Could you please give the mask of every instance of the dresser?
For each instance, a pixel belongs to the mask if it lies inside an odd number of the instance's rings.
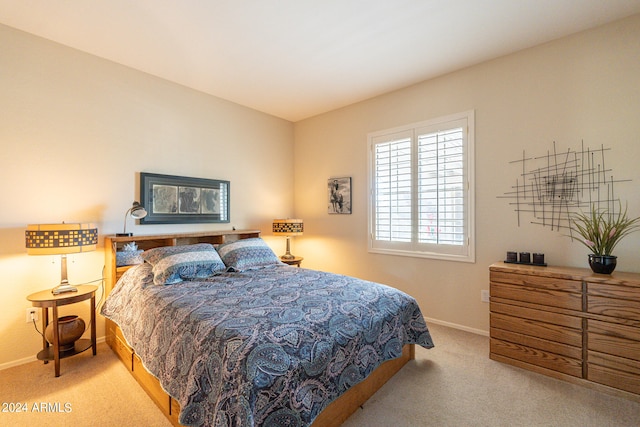
[[[590,386],[640,401],[640,273],[615,272],[611,275],[593,274],[590,269],[532,266],[499,262],[490,266],[490,358],[559,379]]]

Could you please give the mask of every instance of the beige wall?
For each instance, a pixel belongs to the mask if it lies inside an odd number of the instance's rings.
[[[305,235],[294,240],[293,252],[305,257],[305,266],[347,274],[393,285],[417,297],[426,317],[480,331],[488,331],[488,304],[480,303],[480,291],[488,288],[488,265],[504,258],[507,250],[544,252],[550,264],[586,266],[587,249],[557,232],[531,224],[529,217],[518,226],[517,217],[506,201],[498,198],[514,184],[519,170],[508,163],[521,157],[524,150],[533,155],[545,155],[555,140],[562,149],[579,149],[581,140],[591,147],[609,146],[612,150],[606,154],[607,166],[613,168],[614,177],[633,181],[616,185],[617,194],[627,200],[631,214],[640,217],[640,167],[640,15],[622,21],[498,59],[310,119],[295,123],[295,214],[305,220]],[[367,133],[462,111],[476,109],[476,264],[471,264],[372,254],[367,251]],[[353,215],[327,215],[327,177],[351,176],[353,181]],[[622,241],[616,251],[620,270],[640,271],[640,232]],[[429,54],[416,48],[416,54]]]
[[[260,228],[268,238],[272,219],[293,214],[293,125],[289,122],[224,101],[0,25],[0,214],[0,368],[35,356],[41,347],[41,338],[25,320],[28,294],[54,286],[60,277],[60,260],[54,257],[25,255],[24,228],[31,223],[90,221],[98,225],[100,236],[99,251],[69,257],[69,279],[77,284],[100,277],[104,260],[102,235],[122,231],[124,212],[138,196],[140,171],[177,175],[229,180],[231,184],[231,223],[210,225],[128,225],[128,231],[141,234],[169,231],[188,231],[205,229]],[[65,311],[88,318],[87,306],[67,306]],[[104,336],[103,320],[99,315],[98,336]]]
[[[488,331],[488,305],[479,302],[480,290],[488,288],[488,265],[503,258],[507,249],[545,252],[550,263],[585,266],[586,249],[555,232],[525,223],[518,228],[514,212],[499,196],[508,191],[518,173],[508,163],[526,152],[546,152],[554,139],[562,147],[575,149],[583,138],[587,144],[611,146],[607,159],[616,177],[633,180],[616,188],[633,214],[640,215],[640,169],[636,166],[640,153],[640,16],[635,17],[457,72],[298,123],[290,123],[79,52],[0,25],[0,187],[3,195],[0,226],[0,368],[32,358],[42,345],[39,337],[24,320],[27,294],[53,286],[59,275],[59,260],[25,255],[23,230],[28,223],[90,220],[98,225],[101,236],[121,231],[124,212],[137,197],[139,171],[231,180],[231,224],[178,226],[128,226],[135,233],[252,227],[261,228],[279,254],[284,243],[268,237],[271,219],[292,214],[305,219],[305,235],[293,240],[291,252],[305,257],[304,266],[357,276],[393,285],[417,297],[427,317],[481,331]],[[371,254],[367,253],[367,133],[470,109],[476,110],[476,264],[468,264]],[[353,214],[340,216],[326,214],[326,179],[335,176],[353,177]],[[92,280],[100,275],[103,263],[102,246],[98,251],[70,257],[69,274],[73,283]],[[640,232],[624,241],[617,251],[620,270],[640,271]],[[86,307],[70,306],[67,311],[87,317]],[[103,322],[99,320],[99,335],[103,335]]]

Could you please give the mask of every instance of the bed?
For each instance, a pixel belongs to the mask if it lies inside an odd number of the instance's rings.
[[[405,364],[414,357],[416,344],[430,349],[434,344],[415,299],[390,287],[345,276],[288,266],[282,263],[261,239],[258,230],[228,231],[105,238],[107,298],[100,312],[106,317],[107,342],[150,396],[174,425],[208,426],[213,425],[338,426]],[[118,266],[123,247],[134,241],[142,253],[134,265]]]

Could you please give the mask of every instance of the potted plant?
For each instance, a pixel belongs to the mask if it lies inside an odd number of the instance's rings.
[[[625,236],[640,229],[640,217],[629,219],[627,215],[627,206],[622,212],[621,205],[617,213],[604,209],[597,209],[593,203],[589,214],[581,213],[574,213],[570,218],[571,238],[575,239],[574,233],[581,237],[580,242],[589,248],[592,252],[589,256],[589,264],[594,273],[611,274],[616,267],[617,259],[612,253],[616,245]]]

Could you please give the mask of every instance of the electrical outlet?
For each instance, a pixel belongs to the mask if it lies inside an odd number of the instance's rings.
[[[37,321],[38,319],[38,310],[35,308],[27,308],[26,311],[26,321],[27,323],[31,323],[33,321]]]
[[[490,295],[488,290],[481,290],[481,302],[486,302],[487,304],[490,300]]]

